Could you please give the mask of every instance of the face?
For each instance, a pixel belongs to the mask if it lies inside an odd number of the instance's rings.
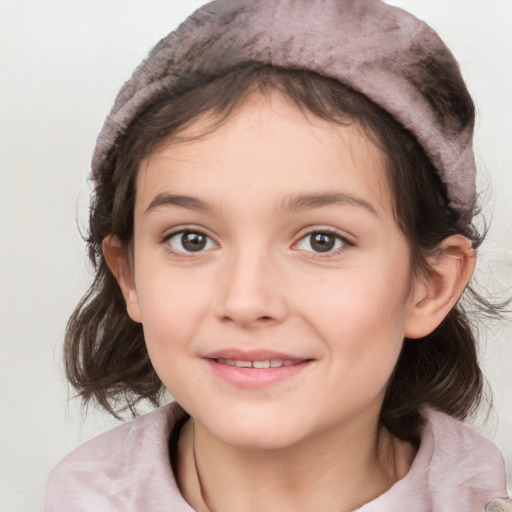
[[[408,246],[393,217],[392,198],[386,182],[385,158],[356,125],[344,127],[316,119],[309,119],[281,97],[253,97],[217,131],[192,142],[168,142],[141,164],[137,182],[133,259],[133,283],[125,292],[130,317],[142,323],[152,364],[168,390],[198,423],[223,442],[246,447],[284,447],[327,432],[378,419],[385,389],[401,349],[410,320],[412,282]],[[199,120],[185,135],[201,134],[206,125]]]

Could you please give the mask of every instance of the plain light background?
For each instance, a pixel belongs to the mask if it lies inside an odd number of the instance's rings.
[[[90,158],[98,132],[119,88],[151,47],[203,2],[198,0],[0,0],[0,415],[0,512],[42,512],[45,482],[52,467],[72,448],[117,423],[96,410],[84,415],[68,389],[63,376],[62,343],[65,324],[91,277],[78,227],[86,229],[90,186],[88,179]],[[492,291],[512,286],[512,0],[390,0],[433,25],[458,57],[479,112],[475,144],[487,219],[492,221],[487,241],[480,252],[479,274],[481,282]],[[499,327],[482,328],[482,364],[494,393],[494,411],[484,426],[482,413],[475,423],[501,446],[512,474],[512,316]]]

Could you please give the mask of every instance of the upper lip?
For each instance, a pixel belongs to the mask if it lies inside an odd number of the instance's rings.
[[[203,357],[207,359],[228,359],[240,361],[259,361],[276,360],[299,361],[303,361],[310,358],[300,357],[280,352],[270,350],[260,349],[244,350],[233,348],[219,350],[205,354]]]

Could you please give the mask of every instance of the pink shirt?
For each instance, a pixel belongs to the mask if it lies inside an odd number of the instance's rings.
[[[185,417],[184,411],[174,402],[103,434],[82,445],[61,461],[52,472],[48,481],[45,506],[45,512],[195,512],[183,498],[177,486],[170,463],[169,438],[174,426]],[[421,444],[409,473],[378,498],[359,508],[357,512],[497,512],[512,511],[512,506],[507,497],[503,457],[493,443],[466,425],[440,412],[426,410],[427,423],[422,433]]]

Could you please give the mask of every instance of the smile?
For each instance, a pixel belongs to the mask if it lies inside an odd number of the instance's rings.
[[[202,358],[207,365],[212,376],[221,381],[237,388],[252,389],[265,388],[291,379],[305,371],[314,363],[313,359],[299,357],[288,354],[264,350],[243,351],[235,349],[223,350],[208,354]]]
[[[244,360],[224,359],[220,358],[215,360],[217,363],[240,368],[253,368],[258,369],[279,368],[285,366],[293,366],[298,364],[302,361],[277,359],[256,361]]]

